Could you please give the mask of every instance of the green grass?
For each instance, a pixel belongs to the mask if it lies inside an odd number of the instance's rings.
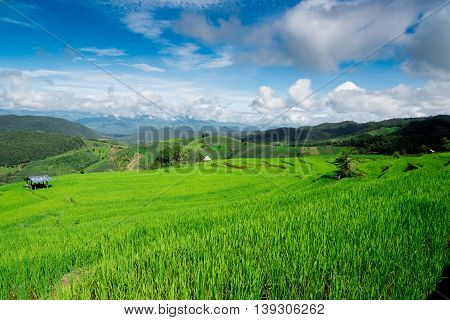
[[[394,158],[381,156],[357,156],[358,168],[365,173],[364,177],[337,181],[331,178],[334,171],[333,156],[290,158],[217,160],[197,166],[150,171],[100,173],[54,177],[52,188],[30,191],[20,183],[0,186],[0,299],[324,299],[423,299],[433,290],[448,259],[446,247],[448,239],[450,174],[448,164],[450,154],[440,154],[435,158],[431,156]],[[423,165],[416,170],[404,172],[405,167],[412,161]]]
[[[89,166],[84,169],[85,173],[105,172],[110,171],[114,171],[114,166],[108,158],[101,160]]]
[[[8,182],[15,181],[15,178],[16,172],[20,170],[20,166],[15,166],[17,167],[0,167],[0,185]]]
[[[20,177],[24,177],[32,175],[48,174],[49,175],[59,175],[78,172],[83,169],[99,161],[101,156],[104,156],[104,151],[97,151],[97,149],[85,148],[84,149],[72,152],[70,152],[60,155],[32,162],[24,167],[18,174]]]
[[[86,146],[81,149],[76,150],[34,161],[11,168],[0,167],[0,184],[4,183],[8,183],[20,180],[27,176],[47,174],[52,176],[73,173],[79,173],[80,171],[91,172],[96,172],[113,171],[117,169],[114,164],[115,158],[111,159],[108,155],[111,147],[126,149],[125,146],[115,145],[105,142],[96,140],[82,139]]]
[[[166,141],[164,142],[177,143],[183,146],[187,145],[193,141],[197,139],[195,138],[173,138],[169,139],[163,141]]]
[[[386,135],[391,134],[396,132],[401,128],[399,127],[383,127],[373,130],[367,132],[369,135],[374,136]]]
[[[0,174],[5,174],[10,173],[15,171],[15,168],[13,167],[0,167]]]
[[[137,146],[130,146],[129,151],[138,152],[142,155],[140,168],[150,168],[150,164],[155,161],[156,156],[159,151],[163,149],[165,145],[171,145],[178,144],[183,148],[185,152],[197,152],[204,156],[209,156],[212,160],[227,159],[254,158],[270,159],[271,158],[290,158],[295,157],[300,153],[307,156],[312,155],[336,155],[345,148],[330,146],[320,146],[302,147],[288,146],[278,142],[271,144],[260,144],[249,142],[245,142],[231,137],[223,136],[209,136],[200,138],[175,138],[150,144]]]
[[[230,137],[220,136],[207,136],[209,137],[199,138],[194,140],[187,144],[185,148],[194,151],[201,152],[205,155],[209,156],[213,159],[247,158],[267,158],[290,157],[295,157],[299,151],[299,148],[286,146],[280,144],[272,145],[258,144],[250,142],[244,142]]]
[[[320,154],[323,155],[336,155],[342,152],[345,148],[340,147],[328,146],[319,146],[318,149]]]

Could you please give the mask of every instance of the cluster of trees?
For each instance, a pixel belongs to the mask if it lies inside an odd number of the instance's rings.
[[[438,116],[418,121],[412,121],[405,126],[394,133],[378,136],[363,135],[350,140],[338,144],[358,148],[360,152],[373,153],[378,153],[391,154],[396,151],[404,153],[412,154],[428,152],[428,150],[443,151],[449,150],[448,139],[447,137],[450,136],[450,117],[446,116]]]
[[[362,153],[376,153],[391,154],[396,151],[400,150],[403,154],[408,153],[416,153],[416,146],[408,143],[405,138],[403,138],[396,136],[368,136],[370,135],[358,138],[357,138],[342,142],[336,143],[337,145],[342,146],[347,146],[352,147],[358,149]]]
[[[444,137],[441,142],[442,143],[442,147],[443,151],[450,151],[450,140],[446,137]]]
[[[31,132],[9,131],[0,132],[0,166],[10,166],[42,159],[69,151],[81,148],[86,145],[80,137],[71,137],[54,133],[42,132]]]
[[[431,149],[435,151],[450,151],[450,146],[446,137],[443,138],[438,136],[424,136],[420,135],[416,136],[403,136],[386,135],[382,136],[379,136],[367,138],[354,139],[337,144],[343,146],[348,146],[356,148],[362,153],[372,153],[391,154],[397,151],[403,154],[413,154],[426,153]]]
[[[175,144],[171,145],[165,145],[158,153],[154,161],[151,166],[151,168],[157,168],[173,166],[178,166],[184,164],[193,163],[197,162],[202,161],[203,157],[202,153],[195,151],[183,148],[180,144]]]
[[[335,176],[338,180],[342,178],[359,176],[363,175],[361,173],[357,171],[357,168],[355,163],[351,155],[351,151],[345,151],[336,157],[335,164],[337,168],[337,171]]]

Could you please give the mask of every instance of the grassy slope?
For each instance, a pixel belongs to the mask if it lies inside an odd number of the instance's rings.
[[[103,160],[106,156],[109,148],[109,144],[101,143],[97,143],[90,141],[86,141],[87,146],[79,150],[71,151],[58,155],[49,157],[42,160],[33,161],[21,167],[15,169],[14,177],[10,177],[9,181],[16,181],[13,179],[21,179],[28,176],[47,174],[52,176],[73,173],[77,173],[81,170],[89,167]],[[0,171],[0,174],[7,174]]]
[[[82,171],[87,173],[96,172],[104,172],[108,171],[125,170],[128,163],[122,155],[127,152],[132,154],[134,151],[124,145],[118,145],[114,142],[83,139],[85,146],[81,149],[45,158],[45,159],[33,161],[27,164],[21,165],[11,168],[0,167],[0,184],[13,182],[22,179],[27,176],[47,174],[53,176],[74,173],[78,173]],[[113,155],[109,154],[112,149],[119,151]],[[121,166],[116,166],[120,162]]]
[[[286,146],[280,144],[278,145],[272,145],[258,144],[250,142],[241,142],[241,141],[230,137],[220,136],[213,136],[209,137],[196,139],[190,142],[185,148],[190,150],[197,151],[209,156],[213,159],[242,158],[261,158],[284,157],[295,157],[299,151],[299,148]]]
[[[252,158],[279,158],[294,157],[303,149],[299,147],[292,147],[281,144],[267,145],[241,141],[230,137],[222,136],[211,136],[203,138],[174,138],[147,145],[132,145],[126,148],[116,155],[116,160],[112,165],[106,160],[101,161],[86,169],[86,172],[101,172],[111,170],[121,171],[131,160],[135,153],[141,153],[140,168],[149,168],[151,163],[154,162],[159,151],[166,145],[180,144],[185,151],[196,152],[209,156],[213,159]],[[339,147],[322,146],[305,148],[303,155],[335,155],[345,148]]]
[[[363,179],[330,180],[333,170],[332,157],[306,157],[302,159],[245,159],[217,160],[203,165],[194,170],[187,168],[140,172],[108,173],[55,177],[52,189],[31,191],[17,184],[0,187],[0,271],[0,298],[97,298],[154,299],[163,298],[274,299],[369,298],[422,299],[433,289],[447,259],[445,246],[448,239],[450,172],[444,165],[450,158],[450,154],[437,157],[401,158],[374,156],[358,156],[359,168],[367,174]],[[402,172],[410,161],[420,162],[424,166],[416,171]],[[386,166],[390,167],[380,176]]]
[[[52,157],[47,158],[43,160],[35,161],[25,166],[18,174],[22,177],[33,175],[47,174],[52,176],[72,173],[76,173],[100,160],[98,153],[90,148],[84,148],[84,149]]]
[[[0,174],[6,174],[14,171],[14,168],[8,167],[0,167]]]
[[[382,128],[375,129],[367,132],[369,135],[374,136],[386,135],[391,134],[396,132],[401,128],[397,127],[380,127]]]

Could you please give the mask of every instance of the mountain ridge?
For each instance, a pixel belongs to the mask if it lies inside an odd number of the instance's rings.
[[[60,134],[77,137],[82,137],[94,139],[101,136],[93,130],[81,124],[60,118],[43,116],[22,116],[11,114],[9,115],[0,115],[0,132],[5,131],[20,131],[25,132],[36,131]]]

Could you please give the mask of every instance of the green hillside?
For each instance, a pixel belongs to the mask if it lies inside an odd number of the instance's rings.
[[[187,167],[135,172],[114,172],[54,177],[50,189],[31,190],[24,188],[22,183],[0,186],[0,299],[423,299],[434,290],[444,266],[449,263],[447,246],[448,238],[450,173],[448,164],[450,157],[448,153],[417,157],[355,156],[358,168],[365,175],[358,178],[334,180],[334,156],[316,156],[296,158],[250,159],[224,159]]]
[[[130,146],[117,155],[117,161],[128,164],[136,154],[140,154],[139,169],[152,169],[163,166],[165,167],[170,166],[189,165],[196,162],[202,162],[203,156],[209,156],[212,160],[223,159],[258,158],[264,159],[279,158],[287,158],[300,156],[319,155],[335,155],[343,150],[349,148],[333,146],[303,147],[287,146],[281,143],[266,144],[262,144],[243,141],[230,137],[222,136],[206,136],[198,138],[175,138],[146,145]],[[174,159],[173,148],[179,148],[181,155],[178,159]],[[158,162],[161,157],[167,158],[167,162],[165,165]],[[116,168],[123,168],[125,165],[116,165]],[[169,153],[164,156],[163,153]]]
[[[49,117],[31,116],[4,115],[0,117],[0,166],[12,166],[43,159],[70,151],[82,148],[85,144],[82,138],[97,138],[98,136],[94,131],[79,124],[62,119]]]
[[[375,129],[366,132],[368,134],[372,136],[376,136],[387,135],[392,134],[396,132],[401,128],[398,127],[383,127]]]
[[[299,145],[311,141],[319,141],[332,139],[349,135],[360,133],[369,128],[371,124],[361,124],[351,121],[347,121],[339,123],[327,123],[314,126],[305,126],[297,128],[280,128],[263,131],[250,132],[243,135],[242,140],[260,143],[283,142],[292,145]]]
[[[99,136],[96,132],[80,124],[63,119],[50,117],[34,116],[1,115],[0,116],[0,131],[38,131],[61,134],[69,136],[73,136],[89,138],[98,138]]]
[[[3,132],[0,132],[0,166],[10,166],[37,160],[83,147],[85,144],[80,137],[72,137],[59,134],[44,132],[30,132],[7,131]]]
[[[84,148],[84,149],[75,151],[52,157],[43,160],[35,161],[25,166],[17,175],[18,177],[23,178],[29,176],[46,174],[51,176],[72,173],[78,173],[83,169],[88,167],[101,160],[98,152],[93,151],[90,149]]]
[[[294,157],[299,153],[299,149],[295,147],[291,147],[280,144],[274,144],[270,145],[266,144],[253,143],[239,140],[231,137],[221,136],[209,136],[201,138],[195,139],[186,146],[186,149],[197,151],[214,159],[245,158],[261,158],[284,157]]]
[[[107,141],[85,140],[81,140],[82,144],[81,148],[62,153],[63,150],[58,150],[57,155],[45,157],[44,159],[36,160],[11,167],[0,167],[0,184],[14,182],[22,179],[28,176],[46,174],[52,176],[74,173],[114,171],[126,170],[128,168],[116,168],[114,164],[117,162],[119,151],[126,150],[125,146],[113,144]],[[27,133],[26,134],[39,135],[53,135],[57,136],[60,142],[66,139],[81,139],[47,133]],[[8,134],[13,134],[17,137],[17,132],[8,132]]]
[[[268,144],[278,142],[293,146],[307,146],[330,145],[356,148],[365,153],[378,153],[391,154],[396,151],[402,151],[413,154],[422,152],[424,146],[436,150],[446,151],[442,145],[442,139],[450,136],[450,116],[443,115],[425,118],[394,119],[377,122],[357,123],[350,121],[338,123],[327,123],[314,126],[308,126],[296,128],[281,128],[264,131],[251,132],[243,134],[241,138],[244,141]]]
[[[450,116],[438,116],[416,121],[412,121],[407,124],[392,131],[392,128],[387,127],[378,129],[378,133],[382,130],[387,132],[384,134],[376,134],[370,133],[358,136],[339,143],[341,145],[354,147],[362,151],[372,153],[384,153],[391,154],[396,151],[410,154],[424,152],[430,149],[437,151],[446,151],[447,148],[444,146],[443,139],[450,137]]]
[[[222,136],[206,136],[208,137],[199,138],[194,140],[187,145],[186,148],[187,149],[195,151],[200,152],[205,155],[211,156],[214,159],[231,158],[239,153],[243,149],[241,141],[233,138]]]

